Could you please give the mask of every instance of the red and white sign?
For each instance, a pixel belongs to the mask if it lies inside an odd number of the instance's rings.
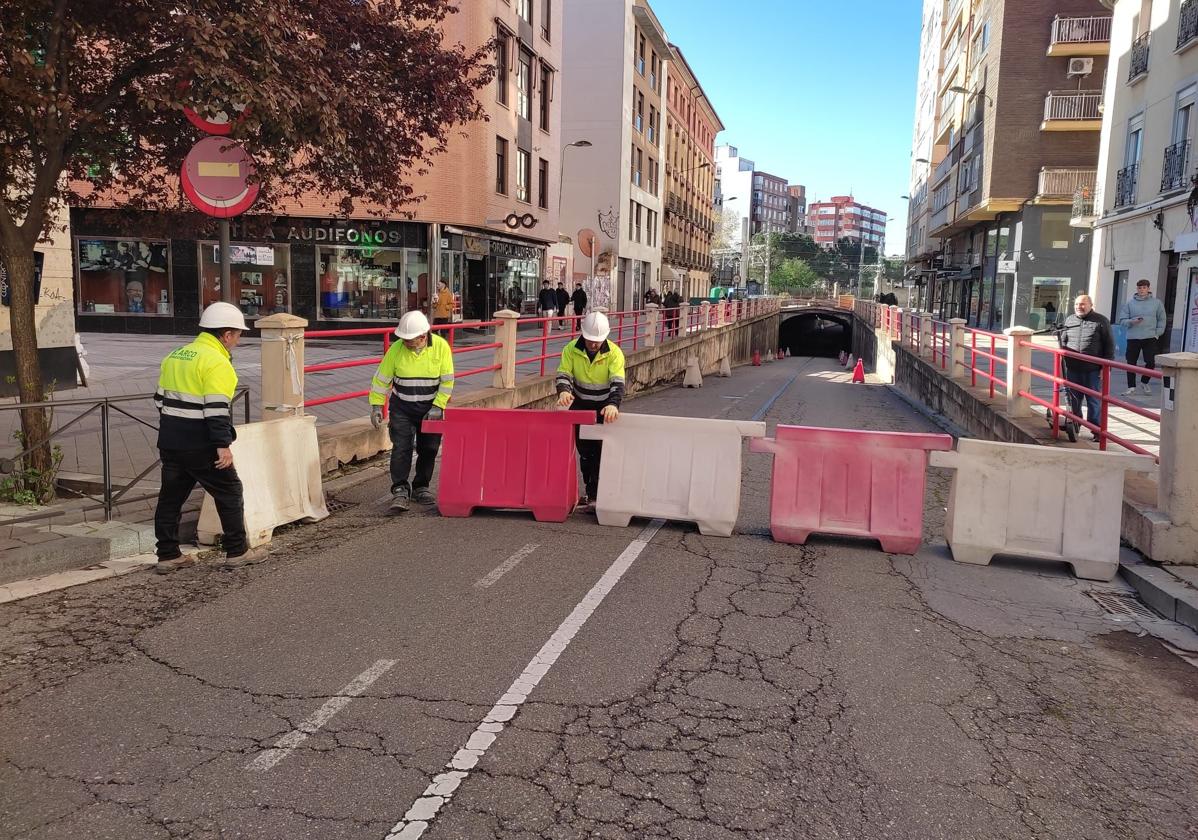
[[[254,163],[248,152],[238,144],[222,137],[208,137],[197,142],[185,159],[181,171],[182,188],[189,201],[201,212],[217,218],[231,218],[244,212],[252,206],[260,191],[259,184],[249,182],[255,171]]]

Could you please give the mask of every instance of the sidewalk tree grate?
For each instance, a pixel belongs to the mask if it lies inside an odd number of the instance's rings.
[[[1123,617],[1154,619],[1162,618],[1137,598],[1136,594],[1128,593],[1097,591],[1091,590],[1086,593],[1110,614]]]

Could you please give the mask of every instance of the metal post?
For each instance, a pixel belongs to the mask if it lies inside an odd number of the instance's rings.
[[[105,522],[110,522],[112,518],[112,485],[110,447],[109,406],[107,399],[101,403],[101,452],[105,518]]]
[[[224,302],[233,302],[231,283],[231,270],[230,223],[228,219],[220,219],[219,224],[220,270],[220,285],[221,291],[220,300]]]

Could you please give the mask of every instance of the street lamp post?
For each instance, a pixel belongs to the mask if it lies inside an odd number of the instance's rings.
[[[559,216],[559,234],[561,229],[562,198],[564,182],[565,169],[564,168],[566,151],[571,147],[584,148],[588,148],[593,145],[590,141],[583,139],[563,145],[561,150],[559,162],[559,191],[557,208]]]

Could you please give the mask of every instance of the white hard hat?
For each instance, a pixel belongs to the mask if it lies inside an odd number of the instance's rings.
[[[199,327],[203,329],[220,329],[229,328],[244,331],[248,329],[241,311],[238,307],[231,303],[225,302],[216,302],[205,308],[200,316]]]
[[[394,333],[400,340],[411,340],[426,334],[430,331],[430,323],[422,311],[410,311],[402,316]]]
[[[610,326],[607,318],[603,313],[597,312],[591,312],[583,319],[581,329],[583,338],[588,341],[600,342],[606,340],[610,333]]]

